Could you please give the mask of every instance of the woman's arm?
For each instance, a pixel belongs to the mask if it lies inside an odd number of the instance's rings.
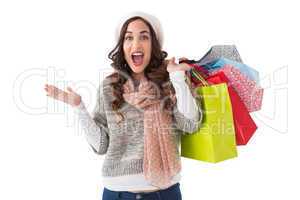
[[[202,111],[200,107],[197,103],[190,90],[190,89],[185,80],[185,72],[183,71],[172,71],[174,72],[170,72],[170,79],[175,90],[176,95],[177,103],[173,110],[173,114],[175,119],[175,123],[176,127],[184,132],[191,133],[197,131],[200,127],[202,120]]]
[[[74,107],[75,109],[75,113],[77,113],[79,122],[81,126],[84,130],[87,141],[95,152],[101,155],[106,153],[108,148],[109,142],[109,131],[108,129],[106,116],[104,108],[104,103],[102,86],[100,86],[97,92],[97,101],[92,116],[89,113],[85,107],[84,103],[82,101],[79,105]]]
[[[104,109],[104,103],[103,98],[102,87],[100,86],[97,93],[97,101],[96,106],[94,110],[93,117],[90,116],[83,103],[80,95],[73,91],[69,86],[66,91],[60,89],[53,85],[45,84],[45,91],[47,92],[47,96],[51,97],[55,99],[63,102],[70,105],[75,108],[75,110],[79,117],[79,121],[81,125],[84,129],[86,137],[88,142],[92,147],[94,151],[100,154],[106,153],[108,146],[108,132],[106,116]]]

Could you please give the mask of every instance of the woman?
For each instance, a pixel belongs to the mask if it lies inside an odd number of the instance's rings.
[[[48,96],[55,98],[73,106],[77,112],[81,123],[85,131],[87,140],[95,152],[102,155],[106,154],[102,169],[104,189],[103,194],[103,200],[123,199],[174,200],[182,199],[179,184],[180,178],[181,164],[178,146],[181,133],[192,133],[196,131],[202,118],[202,114],[185,81],[185,71],[190,69],[187,64],[176,64],[174,58],[166,61],[167,53],[162,50],[163,36],[159,21],[153,16],[143,13],[133,13],[126,17],[117,32],[117,43],[114,49],[110,52],[109,57],[112,61],[112,66],[116,71],[104,79],[98,91],[97,98],[97,103],[92,116],[88,113],[80,96],[69,87],[67,91],[63,91],[52,85],[44,86]]]

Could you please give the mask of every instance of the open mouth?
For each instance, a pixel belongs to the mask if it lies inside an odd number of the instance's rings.
[[[134,64],[134,65],[138,66],[143,64],[143,61],[144,53],[140,51],[132,53],[131,58],[132,56],[132,60]]]

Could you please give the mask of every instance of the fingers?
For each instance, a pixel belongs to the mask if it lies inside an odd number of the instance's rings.
[[[45,90],[47,91],[51,91],[55,90],[56,87],[52,85],[45,84]]]
[[[191,66],[185,63],[180,64],[182,65],[184,70],[186,71],[187,70],[191,70],[193,68]]]
[[[67,90],[72,93],[75,93],[71,87],[67,87]]]
[[[179,62],[186,60],[187,60],[189,59],[185,57],[181,57],[180,59],[179,57]]]
[[[49,95],[53,90],[53,86],[51,85],[45,84],[45,88],[44,88],[47,93],[47,96],[49,96]]]
[[[52,85],[50,85],[46,84],[44,89],[46,89],[44,90],[48,93],[46,95],[56,99],[63,99],[66,93],[66,92]]]
[[[168,64],[176,64],[175,61],[175,57],[173,57],[168,60]],[[179,62],[181,62],[185,60],[188,60],[188,58],[184,57],[180,57],[179,60]]]
[[[49,85],[47,84],[45,84],[44,89],[48,92],[49,89]]]
[[[170,61],[171,61],[172,64],[175,64],[175,57],[172,57]]]
[[[68,104],[73,105],[79,105],[81,101],[81,97],[77,94],[75,93],[71,87],[67,87],[67,90],[65,91],[58,88],[53,85],[51,85],[45,84],[45,89],[47,93],[47,96],[49,96],[57,100],[59,100]]]
[[[168,64],[170,65],[174,65],[175,63],[175,57],[172,57],[172,58],[168,60]]]

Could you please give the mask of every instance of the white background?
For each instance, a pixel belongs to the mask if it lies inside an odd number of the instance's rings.
[[[298,114],[299,110],[297,82],[299,71],[299,14],[296,4],[291,1],[188,1],[105,1],[29,0],[25,1],[9,0],[0,2],[0,56],[1,78],[0,184],[0,199],[43,199],[48,200],[73,199],[101,199],[103,187],[101,183],[101,168],[104,157],[94,154],[88,145],[74,118],[72,109],[45,97],[44,84],[48,82],[63,88],[67,85],[72,86],[81,94],[89,109],[93,108],[95,102],[96,88],[104,71],[110,71],[110,62],[107,58],[108,52],[113,48],[115,27],[120,17],[131,11],[142,11],[151,13],[161,20],[165,34],[165,42],[164,49],[172,56],[178,57],[183,56],[198,60],[213,44],[236,44],[244,62],[260,71],[262,84],[265,88],[265,93],[262,110],[252,114],[259,128],[247,146],[238,148],[239,156],[234,159],[216,164],[211,164],[182,158],[183,166],[181,188],[184,200],[209,199],[213,200],[228,199],[234,200],[241,199],[299,199],[299,145]]]

